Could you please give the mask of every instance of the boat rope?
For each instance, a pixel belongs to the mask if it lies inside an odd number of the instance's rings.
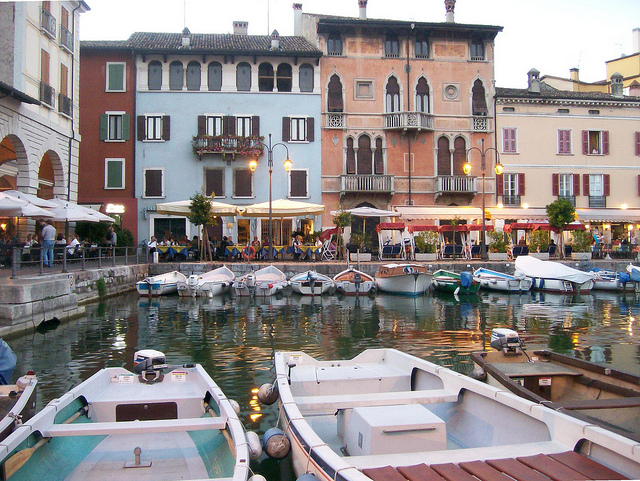
[[[348,467],[344,467],[340,468],[334,472],[334,474],[333,481],[337,481],[338,473],[339,473],[344,470],[351,469],[357,469],[353,466],[346,466]]]
[[[305,469],[305,473],[309,473],[309,466],[311,462],[311,455],[312,451],[316,448],[328,446],[326,443],[323,443],[318,445],[310,446],[309,451],[307,454],[307,465]]]

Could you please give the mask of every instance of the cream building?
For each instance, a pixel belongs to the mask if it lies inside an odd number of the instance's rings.
[[[495,100],[496,124],[496,142],[504,169],[502,179],[498,178],[496,203],[512,210],[514,220],[534,217],[532,212],[544,210],[545,206],[559,198],[567,198],[574,203],[580,220],[610,239],[631,237],[633,231],[640,231],[640,97],[623,96],[622,75],[614,74],[611,79],[612,93],[562,91],[553,88],[540,80],[538,71],[534,69],[528,73],[528,89],[497,88]]]

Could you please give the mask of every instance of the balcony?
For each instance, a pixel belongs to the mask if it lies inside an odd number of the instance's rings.
[[[471,177],[462,175],[464,176],[438,176],[436,179],[436,192],[440,194],[477,194],[476,181],[476,177]]]
[[[356,174],[351,175],[340,175],[340,191],[341,195],[348,193],[387,193],[392,194],[394,191],[394,177],[390,175]]]
[[[569,201],[575,208],[575,196],[573,195],[560,195],[559,194],[558,199],[565,199]]]
[[[51,108],[55,108],[55,89],[44,82],[40,82],[40,95],[39,99],[42,103]]]
[[[345,127],[344,114],[340,112],[336,112],[332,113],[326,113],[326,120],[325,125],[327,129],[341,129]]]
[[[606,208],[606,197],[604,196],[589,196],[589,207],[592,208]]]
[[[393,112],[393,113],[384,113],[385,129],[392,130],[410,130],[414,131],[427,130],[433,130],[433,116],[427,113],[419,112]]]
[[[472,130],[478,132],[486,132],[490,130],[490,118],[485,116],[472,116]]]
[[[71,53],[73,53],[73,35],[71,32],[61,25],[60,28],[60,43],[65,49]]]
[[[502,202],[503,206],[508,207],[506,206],[513,207],[520,207],[521,205],[521,199],[520,195],[504,195],[502,199]]]
[[[56,38],[56,20],[54,16],[50,12],[43,8],[40,9],[41,13],[40,24],[42,30],[49,36],[54,39]]]
[[[72,106],[71,99],[65,95],[61,93],[58,96],[58,108],[59,112],[66,115],[70,117],[71,116]]]
[[[193,137],[193,152],[197,154],[200,158],[205,154],[221,154],[224,158],[227,154],[235,157],[236,155],[252,157],[257,157],[263,155],[264,147],[263,142],[263,137],[254,136],[244,137],[240,137],[225,135],[223,136],[209,136]]]

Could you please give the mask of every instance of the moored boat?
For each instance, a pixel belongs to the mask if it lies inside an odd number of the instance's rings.
[[[352,295],[367,294],[375,288],[375,282],[373,277],[350,266],[349,268],[337,274],[333,279],[337,291],[347,295]]]
[[[570,267],[559,262],[549,261],[544,261],[528,255],[517,257],[515,261],[516,272],[521,273],[532,280],[532,288],[548,292],[569,293],[589,292],[593,288],[594,278],[594,274],[588,272],[584,272]]]
[[[640,474],[640,454],[634,448],[636,442],[595,426],[523,399],[440,366],[392,349],[369,349],[350,360],[317,360],[301,352],[276,352],[274,358],[281,420],[290,440],[294,475],[313,474],[319,481],[365,481],[442,479],[482,479],[558,479],[558,473],[572,480],[638,478]]]
[[[630,274],[630,279],[633,284],[635,292],[640,292],[640,267],[634,265],[630,263],[625,270]]]
[[[472,294],[477,293],[480,287],[478,280],[474,277],[472,272],[466,271],[459,273],[457,273],[441,269],[433,273],[433,282],[434,288],[438,291],[448,293],[452,293],[457,295],[462,294]]]
[[[147,277],[144,279],[136,283],[137,290],[140,296],[157,296],[170,294],[178,292],[177,291],[178,282],[187,283],[187,277],[179,271],[175,270],[170,272],[154,276]]]
[[[17,357],[11,348],[4,340],[0,338],[0,441],[2,441],[18,427],[31,418],[36,411],[37,377],[33,371],[29,371],[12,384],[10,381],[17,361]]]
[[[425,293],[431,285],[433,274],[423,265],[407,263],[392,263],[381,265],[375,275],[376,286],[378,290],[394,294],[411,295],[417,295]]]
[[[233,285],[236,295],[243,297],[249,297],[253,296],[264,297],[272,296],[281,291],[289,284],[285,274],[274,266],[270,265],[253,272],[246,274],[235,281]]]
[[[516,275],[512,275],[485,268],[479,268],[474,271],[474,277],[480,282],[480,287],[485,289],[505,292],[518,293],[526,292],[530,290],[532,283],[530,279],[526,278],[521,272]]]
[[[603,269],[595,267],[589,270],[589,272],[594,274],[594,279],[593,290],[622,291],[627,289],[632,290],[633,286],[633,282],[631,282],[631,276],[625,272],[618,272],[616,271]]]
[[[295,275],[288,281],[293,291],[299,294],[310,296],[315,296],[325,294],[333,287],[334,283],[330,277],[311,270],[309,270]]]
[[[491,346],[496,350],[471,353],[471,358],[478,367],[473,373],[474,377],[485,378],[490,385],[507,389],[518,396],[563,412],[589,423],[595,424],[640,442],[640,376],[621,371],[605,366],[546,350],[537,350],[527,354],[516,332],[510,329],[494,329],[491,339]]]
[[[5,439],[1,461],[5,478],[58,480],[79,479],[88,481],[109,478],[127,480],[223,479],[227,481],[246,481],[249,474],[249,457],[251,453],[244,429],[231,403],[201,366],[197,364],[172,368],[166,365],[162,352],[150,351],[137,351],[133,373],[121,367],[104,368],[58,399],[53,400],[41,411]]]
[[[198,297],[203,296],[208,297],[212,297],[229,292],[235,279],[235,274],[227,266],[222,266],[202,274],[193,274],[189,276],[186,282],[178,282],[177,288],[179,296],[186,297]]]

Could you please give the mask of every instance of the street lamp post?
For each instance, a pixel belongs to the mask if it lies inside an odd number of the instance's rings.
[[[472,150],[476,150],[480,152],[481,158],[482,193],[482,226],[481,249],[481,260],[487,260],[486,239],[485,202],[485,185],[486,153],[492,150],[496,153],[496,160],[495,171],[497,175],[501,174],[503,170],[503,167],[500,162],[498,150],[492,147],[485,149],[484,144],[484,139],[481,139],[481,148],[473,147],[467,150],[467,158]],[[471,171],[471,164],[467,161],[463,169],[464,173],[468,176]]]
[[[273,256],[272,247],[273,243],[272,220],[272,183],[273,161],[273,149],[278,146],[283,146],[286,151],[286,158],[283,164],[286,172],[290,171],[292,166],[292,162],[289,158],[289,154],[287,145],[283,143],[272,144],[272,135],[269,133],[268,140],[268,144],[260,143],[267,151],[269,182],[269,240],[267,258],[272,261]],[[250,160],[249,166],[251,171],[254,173],[258,165],[257,158]]]

